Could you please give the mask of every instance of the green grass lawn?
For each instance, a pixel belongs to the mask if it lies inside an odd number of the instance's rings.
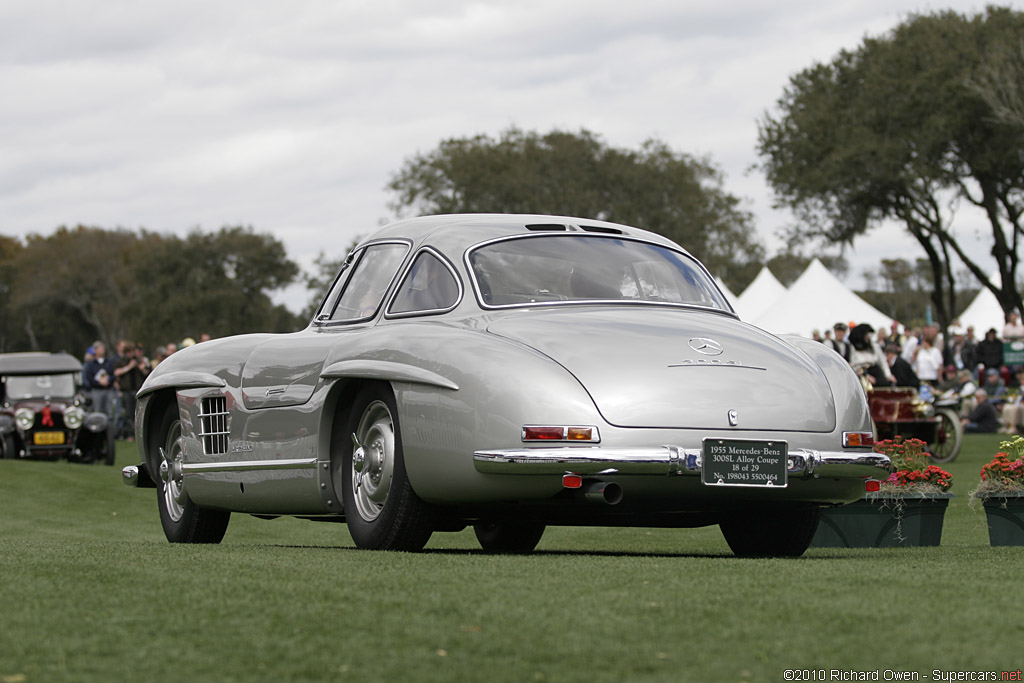
[[[130,490],[120,483],[119,467],[134,462],[134,449],[122,443],[117,467],[0,461],[0,683],[59,681],[557,681],[782,681],[785,669],[880,671],[907,671],[929,676],[938,671],[1015,671],[1024,665],[1024,601],[1020,585],[1024,572],[1024,548],[989,548],[983,510],[969,508],[967,496],[1001,437],[969,436],[959,460],[946,467],[953,473],[955,498],[947,514],[940,548],[868,549],[812,549],[796,560],[738,559],[731,555],[718,530],[550,529],[533,556],[501,557],[480,554],[472,532],[436,534],[424,554],[377,553],[354,550],[344,525],[233,516],[224,542],[216,546],[170,546],[162,537],[153,490]]]

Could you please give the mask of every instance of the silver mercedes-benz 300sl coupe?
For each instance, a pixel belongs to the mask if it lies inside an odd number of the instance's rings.
[[[124,470],[126,484],[156,487],[161,524],[171,542],[219,542],[232,512],[345,522],[359,548],[419,550],[435,531],[456,531],[472,524],[483,549],[496,552],[530,552],[548,525],[691,527],[718,524],[731,548],[739,555],[801,555],[810,543],[822,507],[853,501],[889,473],[889,459],[872,451],[872,423],[858,377],[837,353],[808,339],[777,337],[739,320],[704,267],[681,247],[657,234],[623,225],[567,217],[469,214],[416,218],[382,228],[353,250],[308,328],[290,335],[252,334],[205,342],[174,354],[156,368],[139,393],[136,433],[142,463]]]

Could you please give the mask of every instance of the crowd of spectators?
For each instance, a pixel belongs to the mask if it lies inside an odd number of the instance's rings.
[[[889,330],[876,330],[869,325],[838,322],[823,335],[815,330],[813,337],[841,354],[872,386],[910,386],[922,389],[924,393],[940,392],[959,399],[962,420],[966,431],[1024,433],[1024,366],[1009,366],[1004,363],[1004,342],[1024,340],[1024,325],[1018,312],[1008,314],[1002,332],[991,327],[979,341],[973,327],[962,327],[957,319],[949,327],[948,336],[941,334],[936,324],[908,330],[895,321]]]
[[[114,354],[110,354],[105,343],[100,340],[95,341],[85,352],[81,383],[84,391],[91,402],[93,410],[104,413],[113,420],[115,438],[134,441],[134,420],[137,402],[136,395],[149,373],[160,363],[179,349],[177,341],[156,347],[154,357],[148,358],[142,345],[123,339],[117,342]],[[198,343],[191,338],[186,338],[179,344],[183,348]],[[208,341],[211,335],[201,334],[199,342]]]

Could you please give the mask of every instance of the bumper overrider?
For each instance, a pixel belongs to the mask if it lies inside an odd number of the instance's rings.
[[[667,445],[658,448],[544,447],[501,450],[483,450],[474,452],[474,463],[477,471],[490,474],[563,474],[569,472],[582,475],[700,475],[702,468],[702,450]],[[818,478],[885,479],[891,471],[891,461],[886,455],[870,452],[854,452],[826,451],[798,448],[787,452],[787,468],[789,476],[797,478]]]

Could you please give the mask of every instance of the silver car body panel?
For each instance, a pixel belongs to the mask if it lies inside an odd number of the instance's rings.
[[[836,353],[808,340],[776,337],[740,321],[732,311],[695,307],[595,302],[489,310],[482,307],[466,264],[465,251],[480,243],[524,233],[526,224],[558,221],[579,232],[579,218],[468,215],[413,219],[382,228],[370,241],[406,241],[410,247],[373,319],[344,324],[311,323],[305,330],[287,335],[254,334],[205,342],[175,353],[153,371],[140,393],[136,436],[142,458],[155,471],[160,406],[177,405],[184,436],[184,478],[188,495],[198,505],[261,514],[323,515],[343,513],[332,474],[353,388],[364,382],[387,382],[395,395],[407,471],[414,490],[427,502],[456,507],[546,501],[563,491],[559,473],[504,474],[481,466],[481,456],[503,458],[512,453],[539,453],[522,442],[523,425],[597,425],[602,454],[651,454],[648,459],[694,452],[706,437],[785,439],[791,452],[811,463],[782,491],[702,487],[698,477],[669,476],[667,472],[609,472],[607,466],[587,475],[621,481],[627,501],[648,498],[677,509],[768,499],[839,503],[859,497],[865,478],[882,475],[885,465],[866,449],[842,449],[843,431],[872,431],[867,404],[855,375]],[[385,313],[410,263],[425,246],[442,257],[461,282],[458,303],[448,312],[386,317]],[[222,396],[229,414],[225,452],[209,452],[202,436],[202,402]],[[619,230],[632,238],[680,250],[663,236],[623,226],[586,220],[585,224]],[[844,470],[834,454],[869,460]],[[704,339],[721,346],[718,355],[703,354]]]

